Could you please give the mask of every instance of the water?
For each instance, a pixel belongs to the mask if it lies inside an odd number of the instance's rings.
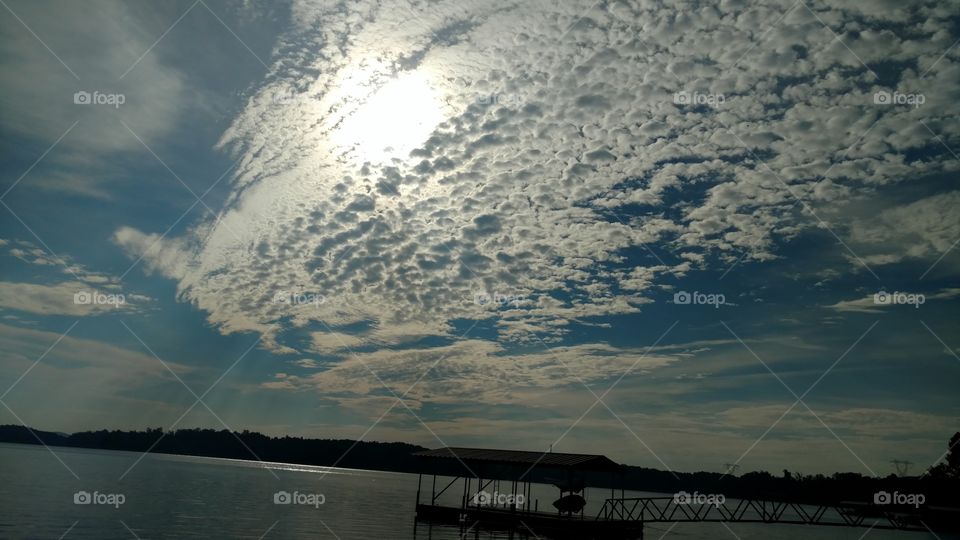
[[[43,446],[0,444],[0,538],[47,539],[265,538],[356,539],[460,539],[460,529],[420,524],[414,527],[414,509],[418,475],[279,464],[267,464],[221,459],[149,454],[131,469],[141,455],[137,453],[65,448],[51,448],[80,479],[76,478]],[[934,535],[873,530],[841,528],[732,524],[729,531],[721,524],[654,524],[648,525],[646,539],[671,538],[694,540],[720,538],[797,540],[811,538],[830,540],[924,540]],[[310,494],[323,494],[322,505],[274,505],[275,492],[297,492],[306,503]],[[544,486],[532,492],[541,509],[548,508],[555,495],[552,487]],[[104,504],[76,505],[73,498],[78,491],[97,493]],[[594,515],[607,490],[588,491],[588,515]],[[444,494],[443,501],[455,505],[463,490],[457,484]],[[467,538],[500,539],[508,535],[471,531]],[[430,493],[426,478],[423,487]],[[940,539],[956,538],[941,534]]]

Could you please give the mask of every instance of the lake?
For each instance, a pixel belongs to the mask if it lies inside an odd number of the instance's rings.
[[[151,454],[142,457],[138,453],[51,447],[57,458],[42,446],[0,444],[0,538],[35,539],[265,538],[324,539],[459,539],[462,533],[456,528],[413,524],[418,475],[309,466],[260,463],[212,458]],[[646,528],[646,539],[671,538],[694,540],[723,538],[738,539],[913,540],[936,538],[931,534],[854,529],[777,525],[731,524],[729,531],[721,523],[675,525],[651,524]],[[549,507],[556,494],[553,488],[544,486],[532,492],[541,509]],[[607,490],[588,491],[588,515],[601,505]],[[500,539],[509,535],[470,531],[467,538]],[[296,499],[296,504],[275,504],[275,496],[281,501]],[[459,493],[449,493],[451,505],[460,497]],[[940,539],[956,538],[941,534]]]

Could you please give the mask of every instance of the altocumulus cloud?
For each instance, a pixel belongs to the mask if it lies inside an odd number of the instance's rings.
[[[113,239],[134,257],[144,256],[148,268],[178,281],[180,298],[195,303],[222,332],[256,331],[273,351],[345,355],[360,345],[391,346],[430,336],[456,338],[453,320],[492,320],[501,343],[557,342],[575,325],[643,309],[654,289],[693,270],[776,258],[782,243],[821,228],[821,216],[836,230],[870,246],[870,265],[901,261],[903,209],[884,207],[881,224],[869,227],[845,209],[885,190],[957,169],[936,138],[956,139],[960,132],[953,105],[960,95],[960,73],[946,32],[957,6],[923,1],[908,6],[772,2],[749,6],[727,1],[715,6],[669,8],[655,3],[593,2],[467,2],[407,3],[294,1],[291,28],[276,46],[270,75],[223,136],[218,147],[240,159],[231,194],[218,219],[197,224],[192,233],[175,239],[122,227]],[[381,147],[364,146],[363,106],[382,102],[384,94],[395,96],[396,107],[422,111],[416,130],[390,138],[371,133]],[[287,388],[339,388],[359,366],[345,359],[333,369],[307,377],[283,375],[269,385]],[[912,221],[909,235],[923,246],[906,256],[935,259],[944,246],[942,220]],[[285,340],[285,331],[298,328],[350,334],[342,343],[325,334],[303,345]],[[874,102],[880,91],[925,94],[922,107]],[[412,353],[366,353],[369,361],[406,370]],[[535,379],[529,357],[514,358],[521,370],[511,380],[548,387],[557,381]],[[914,204],[955,216],[945,203],[956,195],[930,195]],[[661,254],[647,264],[626,258],[625,252],[655,245]],[[497,344],[465,341],[488,360],[503,353]],[[367,130],[393,130],[396,118],[389,107]],[[865,262],[853,256],[840,272],[862,272]],[[897,75],[878,75],[875,66],[894,61]],[[360,138],[343,138],[341,131],[349,123]],[[613,375],[601,365],[589,377]],[[322,302],[276,300],[321,297]]]

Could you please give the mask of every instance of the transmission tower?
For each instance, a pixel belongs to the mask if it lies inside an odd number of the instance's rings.
[[[906,476],[910,466],[914,463],[904,460],[891,460],[890,463],[894,465],[898,476]]]
[[[723,465],[727,468],[726,474],[729,475],[734,475],[736,472],[740,467],[740,465],[736,463],[726,463]]]

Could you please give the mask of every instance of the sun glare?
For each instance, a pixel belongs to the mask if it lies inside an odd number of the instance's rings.
[[[414,149],[425,141],[429,135],[443,119],[442,108],[438,97],[427,76],[419,72],[405,73],[386,83],[355,108],[331,134],[332,141],[339,146],[351,149],[359,160],[375,163],[385,162],[392,158],[404,158]]]

